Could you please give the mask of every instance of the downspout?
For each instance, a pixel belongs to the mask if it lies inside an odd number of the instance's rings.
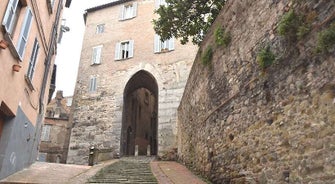
[[[50,43],[49,45],[49,49],[47,53],[47,56],[45,60],[45,67],[42,84],[41,88],[41,92],[39,98],[39,114],[37,118],[37,121],[35,131],[34,140],[32,150],[30,157],[30,162],[33,163],[36,159],[38,152],[38,147],[40,140],[40,131],[42,127],[42,123],[44,119],[44,99],[45,93],[47,86],[47,82],[51,65],[53,53],[54,53],[54,47],[56,43],[57,36],[57,32],[60,16],[61,11],[63,3],[63,0],[59,0],[56,14],[55,21],[53,25]]]
[[[57,32],[60,16],[61,11],[63,3],[63,0],[60,0],[58,4],[58,6],[54,24],[53,27],[49,48],[46,59],[45,63],[46,67],[45,68],[44,73],[41,90],[39,104],[40,102],[39,114],[43,114],[44,110],[44,100],[45,92],[47,84],[48,76],[50,69],[50,67],[54,50],[54,46],[56,43],[57,36]]]

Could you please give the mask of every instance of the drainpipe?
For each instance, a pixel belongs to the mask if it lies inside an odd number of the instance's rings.
[[[54,50],[54,45],[56,44],[57,34],[58,25],[60,17],[60,13],[62,8],[63,2],[63,0],[60,0],[58,4],[58,6],[54,24],[53,26],[51,38],[49,46],[49,48],[46,59],[45,64],[46,65],[44,73],[42,85],[41,89],[40,98],[39,102],[40,102],[39,114],[43,114],[44,110],[44,99],[47,83],[48,75],[49,73],[52,60],[52,58]]]
[[[39,114],[37,118],[37,122],[35,130],[34,140],[31,154],[30,161],[32,164],[35,160],[38,152],[38,148],[40,137],[40,130],[42,127],[42,123],[44,119],[44,98],[47,85],[47,82],[51,65],[53,53],[54,51],[54,45],[56,44],[57,34],[58,24],[59,24],[61,9],[62,11],[63,0],[59,0],[55,20],[52,30],[51,38],[48,51],[47,56],[45,60],[45,68],[43,78],[39,100]]]

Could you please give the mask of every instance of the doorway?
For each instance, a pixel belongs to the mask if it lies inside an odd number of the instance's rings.
[[[157,142],[157,128],[158,120],[157,116],[158,108],[158,86],[156,81],[154,77],[147,71],[141,70],[132,76],[132,77],[128,82],[125,88],[124,93],[124,101],[122,121],[121,138],[121,155],[125,156],[142,155],[156,155],[158,149]]]

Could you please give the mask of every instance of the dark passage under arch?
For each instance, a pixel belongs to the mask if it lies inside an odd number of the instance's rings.
[[[149,149],[150,151],[150,155],[156,155],[158,150],[157,141],[157,131],[158,125],[157,121],[158,103],[158,86],[156,81],[154,77],[147,71],[141,70],[132,76],[128,82],[124,90],[123,102],[124,102],[122,118],[121,141],[121,155],[128,156],[135,155],[135,147],[138,146],[138,155],[147,155]]]

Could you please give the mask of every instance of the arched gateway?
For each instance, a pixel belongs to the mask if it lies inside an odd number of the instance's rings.
[[[124,90],[124,94],[123,99],[124,103],[122,117],[121,142],[120,149],[121,155],[126,156],[135,155],[135,146],[138,150],[138,155],[147,155],[148,151],[150,151],[150,155],[157,155],[157,129],[158,125],[157,121],[158,103],[158,86],[156,81],[154,77],[147,71],[141,70],[132,76],[132,77],[128,82]]]

